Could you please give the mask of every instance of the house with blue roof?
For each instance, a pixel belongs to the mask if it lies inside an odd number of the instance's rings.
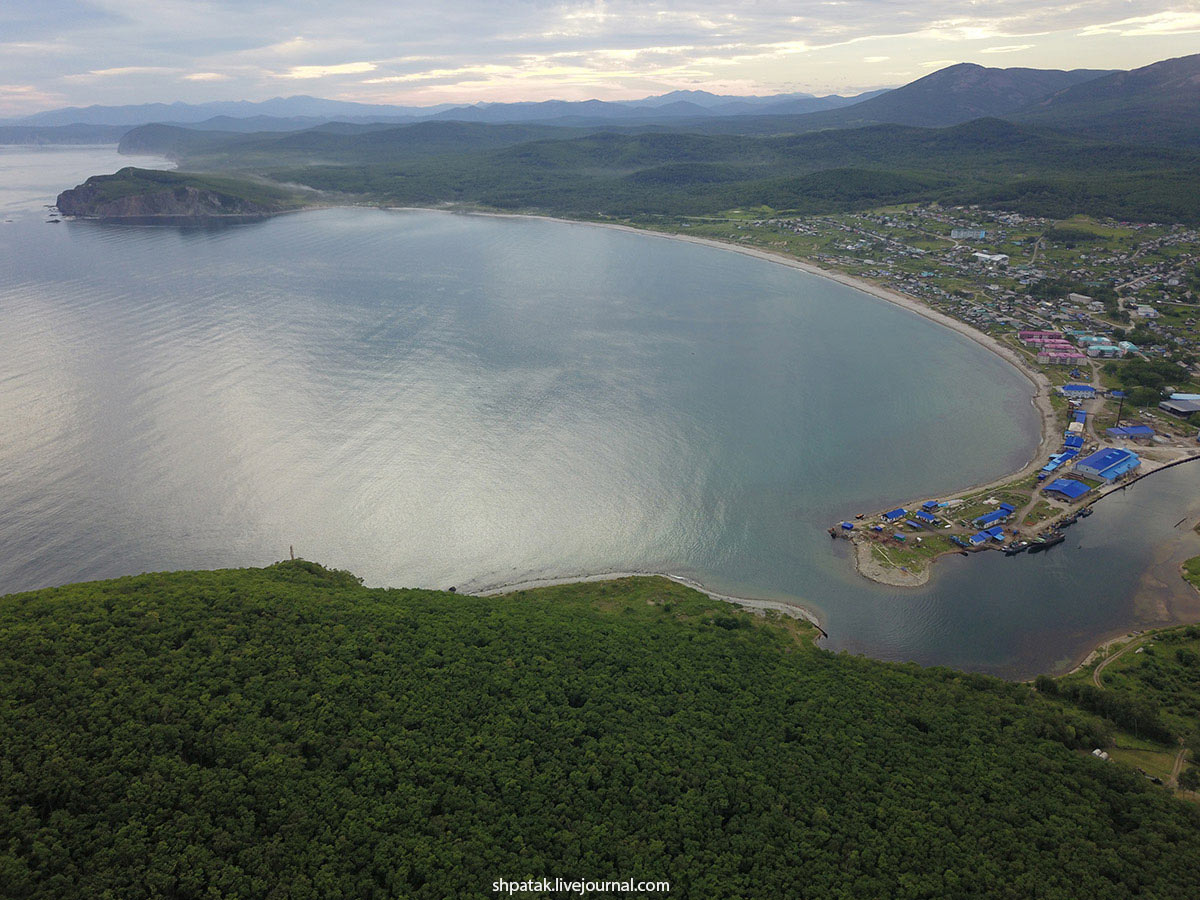
[[[938,522],[937,518],[925,511],[918,511],[913,514],[913,518],[917,519],[922,522],[929,525],[936,525]]]
[[[1096,397],[1096,390],[1093,386],[1085,384],[1065,384],[1059,388],[1060,393],[1065,397],[1072,399],[1090,399]]]
[[[1000,542],[1004,541],[1004,533],[1001,527],[996,526],[982,531],[980,531],[968,538],[968,543],[973,546],[977,546],[990,540]]]
[[[1064,439],[1064,447],[1068,449],[1078,451],[1084,446],[1084,438],[1080,435],[1068,433]]]
[[[1080,474],[1098,478],[1111,482],[1140,466],[1140,459],[1137,454],[1130,450],[1118,448],[1104,448],[1075,463],[1074,470]]]
[[[972,524],[982,529],[1000,522],[1006,521],[1015,512],[1015,508],[1011,504],[1003,503],[994,511],[980,516],[973,520]]]
[[[883,518],[889,522],[893,522],[904,517],[907,513],[907,510],[903,508],[896,508],[894,510],[884,513]]]
[[[1056,470],[1068,461],[1078,455],[1078,450],[1074,449],[1068,449],[1056,454],[1052,454],[1047,464],[1043,466],[1041,472],[1050,473]]]

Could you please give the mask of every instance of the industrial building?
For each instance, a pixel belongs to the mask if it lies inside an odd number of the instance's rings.
[[[1108,435],[1114,438],[1148,438],[1153,437],[1155,433],[1152,427],[1144,425],[1133,425],[1129,426],[1113,427],[1107,429]]]
[[[1178,416],[1186,417],[1196,412],[1200,412],[1200,400],[1182,400],[1173,399],[1159,402],[1159,408]]]
[[[1138,467],[1141,460],[1135,452],[1126,449],[1104,448],[1077,462],[1074,466],[1074,471],[1083,475],[1099,478],[1105,481],[1113,481]]]
[[[1089,486],[1081,482],[1071,479],[1059,478],[1044,487],[1043,491],[1047,493],[1057,493],[1072,501],[1079,499],[1090,490]]]

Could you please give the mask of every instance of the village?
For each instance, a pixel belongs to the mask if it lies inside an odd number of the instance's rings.
[[[1061,221],[974,208],[945,208],[933,203],[827,216],[710,219],[688,223],[690,233],[718,235],[755,246],[775,248],[922,299],[932,307],[989,334],[1050,330],[1092,334],[1097,350],[1089,358],[1113,359],[1130,353],[1192,365],[1200,328],[1200,230],[1183,226],[1096,220],[1080,216]]]
[[[681,224],[689,232],[796,257],[920,301],[931,310],[970,327],[1029,374],[1039,386],[1046,419],[1041,455],[1021,472],[995,484],[947,498],[922,500],[875,514],[856,513],[829,529],[833,537],[853,540],[861,573],[891,584],[918,584],[928,577],[928,564],[942,554],[996,549],[1012,554],[1041,552],[1063,541],[1063,530],[1087,515],[1098,498],[1162,467],[1200,456],[1200,370],[1196,351],[1200,341],[1200,230],[1183,226],[1101,220],[1080,216],[1058,220],[985,209],[924,203],[824,216],[788,216],[736,210],[721,218],[693,219]]]
[[[860,572],[875,580],[900,585],[924,583],[931,561],[944,554],[999,550],[1010,556],[1047,551],[1065,540],[1064,530],[1092,513],[1092,505],[1104,496],[1153,471],[1199,457],[1196,438],[1161,434],[1144,419],[1121,419],[1126,398],[1121,390],[1103,391],[1088,383],[1069,383],[1056,388],[1056,398],[1063,402],[1068,421],[1061,432],[1061,444],[1055,451],[1040,457],[1006,483],[988,486],[944,499],[929,499],[871,514],[858,513],[828,529],[831,537],[852,540],[856,546]],[[1165,404],[1195,402],[1167,400]]]

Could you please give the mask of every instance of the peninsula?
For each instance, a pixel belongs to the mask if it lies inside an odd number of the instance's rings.
[[[114,221],[152,221],[172,222],[217,219],[256,220],[311,205],[300,191],[269,183],[261,179],[143,169],[126,167],[111,175],[93,175],[84,183],[59,194],[56,201],[57,209],[65,216]]]

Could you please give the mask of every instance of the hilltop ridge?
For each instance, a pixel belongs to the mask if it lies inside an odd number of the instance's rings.
[[[493,880],[529,871],[667,879],[675,896],[694,897],[850,896],[1004,898],[1035,893],[1050,900],[1135,893],[1164,900],[1191,900],[1200,853],[1200,814],[1123,765],[1102,762],[1085,752],[1107,740],[1104,721],[1023,686],[948,670],[889,664],[814,649],[806,622],[751,615],[662,578],[637,578],[532,590],[486,598],[430,591],[366,589],[351,575],[298,560],[260,569],[154,574],[11,595],[0,605],[0,893],[16,898],[199,896],[328,896],[487,897]]]

